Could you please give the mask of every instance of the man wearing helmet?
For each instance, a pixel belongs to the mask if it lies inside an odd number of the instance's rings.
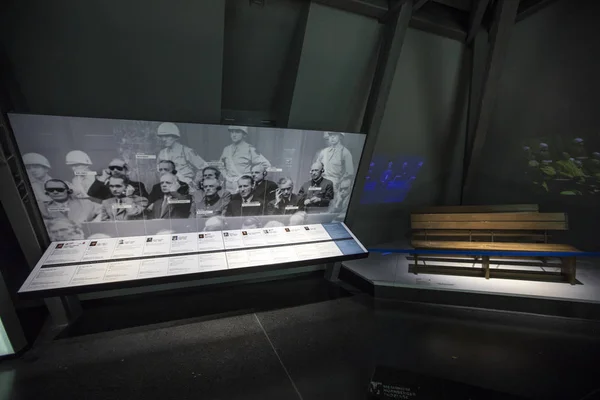
[[[78,150],[73,150],[66,154],[66,165],[72,168],[74,175],[72,182],[71,188],[73,192],[73,196],[77,198],[89,198],[88,191],[94,182],[95,178],[96,172],[91,170],[92,162],[90,158],[85,152]]]
[[[350,152],[341,142],[342,138],[345,137],[345,133],[331,132],[324,132],[324,138],[328,141],[328,146],[317,153],[315,160],[323,164],[324,170],[323,177],[333,182],[335,190],[337,191],[343,178],[351,178],[354,174],[353,158]]]
[[[169,160],[173,162],[177,171],[177,176],[179,180],[190,186],[190,192],[194,191],[193,179],[198,171],[203,169],[207,165],[206,161],[196,154],[192,148],[182,145],[179,141],[181,137],[179,129],[174,123],[164,122],[159,125],[157,132],[157,136],[160,142],[163,147],[158,154],[158,160]]]
[[[266,169],[271,166],[270,162],[262,155],[257,151],[255,147],[246,142],[246,138],[248,133],[248,128],[241,126],[229,126],[228,129],[232,143],[224,148],[220,159],[224,165],[224,173],[226,188],[233,193],[237,192],[238,188],[238,179],[244,175],[251,175],[252,166],[261,165]]]
[[[37,153],[25,153],[22,158],[26,168],[27,172],[35,197],[39,201],[49,201],[52,199],[45,194],[44,183],[53,178],[48,174],[51,166],[47,158]]]

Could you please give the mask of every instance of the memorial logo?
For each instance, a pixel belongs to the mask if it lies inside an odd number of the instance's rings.
[[[148,237],[146,240],[146,242],[152,242],[153,237],[152,239],[152,237]]]
[[[124,244],[124,240],[122,239],[120,239],[118,243],[120,245]]]
[[[285,228],[285,232],[290,232],[290,229],[289,228]]]
[[[199,234],[198,237],[199,239],[203,239],[204,238],[204,234]]]
[[[96,246],[97,242],[98,241],[93,241],[90,243],[90,247]]]
[[[172,236],[172,240],[175,241],[177,241],[178,240],[178,236]]]
[[[305,226],[304,229],[308,231],[309,230],[311,229],[307,226]]]
[[[247,231],[242,231],[242,235],[247,236],[248,235]]]
[[[370,385],[369,390],[371,394],[376,395],[382,395],[383,393],[383,384],[380,382],[370,382]]]
[[[229,233],[228,232],[224,232],[223,235],[224,237],[228,237],[229,235]]]
[[[55,247],[58,249],[59,249],[63,248],[64,244],[59,244]]]

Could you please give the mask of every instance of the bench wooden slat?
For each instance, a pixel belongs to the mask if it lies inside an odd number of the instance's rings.
[[[452,229],[457,230],[461,229],[465,230],[549,230],[567,230],[568,228],[566,222],[533,222],[489,221],[491,222],[483,221],[479,222],[412,222],[412,229],[436,229],[440,230],[445,229]]]
[[[471,250],[514,251],[567,252],[579,252],[579,250],[572,246],[563,244],[528,243],[478,242],[450,241],[434,241],[412,240],[413,247],[421,249],[438,249],[461,250]]]
[[[528,221],[563,222],[567,220],[566,213],[475,213],[440,213],[438,214],[411,214],[411,222],[450,222],[471,221],[475,222],[496,221],[512,221],[516,222],[521,221]]]
[[[416,208],[411,212],[416,213],[483,213],[506,212],[538,212],[540,207],[536,204],[510,204],[506,205],[478,205],[444,206],[433,206]]]
[[[479,230],[475,231],[461,230],[425,230],[421,231],[413,231],[412,236],[451,237],[526,237],[530,237],[534,239],[544,239],[551,236],[550,235],[546,236],[538,231],[533,232],[523,231],[494,231],[492,234],[492,231]]]

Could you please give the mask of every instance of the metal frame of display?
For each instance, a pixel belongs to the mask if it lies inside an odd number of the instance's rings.
[[[248,274],[249,273],[264,272],[276,270],[297,268],[311,265],[338,262],[360,259],[368,257],[368,252],[359,254],[336,256],[326,258],[274,264],[259,266],[191,273],[178,275],[154,277],[116,282],[102,283],[80,286],[75,286],[52,289],[46,289],[28,292],[23,292],[18,295],[23,298],[37,298],[51,296],[65,296],[90,292],[129,288],[186,281],[200,278],[204,279]]]

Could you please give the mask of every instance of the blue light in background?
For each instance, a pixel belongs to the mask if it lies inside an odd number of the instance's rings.
[[[399,156],[392,158],[388,158],[380,156],[375,156],[371,161],[364,185],[360,203],[365,204],[392,203],[398,203],[403,202],[411,189],[424,162],[423,158],[411,156]]]

